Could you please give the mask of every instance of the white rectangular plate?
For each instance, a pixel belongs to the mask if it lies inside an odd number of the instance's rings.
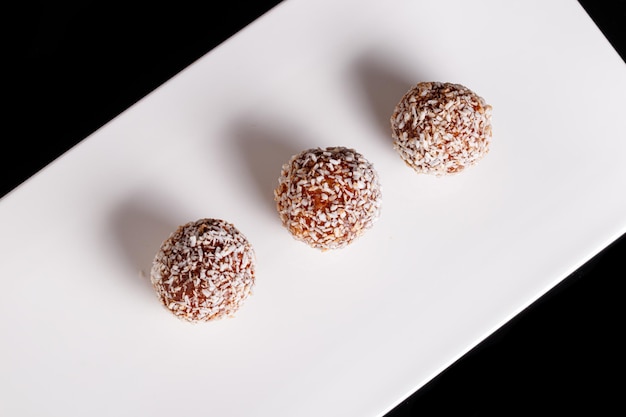
[[[0,201],[0,252],[2,268],[0,299],[0,415],[126,416],[151,415],[375,416],[384,414],[626,231],[626,147],[622,125],[626,107],[626,67],[578,3],[571,1],[288,0],[276,7],[111,121]],[[353,146],[374,163],[383,183],[383,210],[378,224],[346,249],[322,253],[292,239],[280,223],[271,196],[282,163],[301,149],[330,145]],[[160,244],[179,224],[205,216],[231,220],[253,243],[258,259],[256,291],[234,318],[195,326],[179,321],[159,304],[146,276]],[[493,106],[493,142],[487,158],[458,176],[438,178],[414,174],[392,149],[388,121],[394,105],[411,85],[426,80],[457,82],[472,88]]]

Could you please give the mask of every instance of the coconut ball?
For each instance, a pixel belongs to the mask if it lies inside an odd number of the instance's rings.
[[[232,224],[220,219],[204,218],[179,226],[162,244],[154,259],[151,271],[151,282],[162,304],[179,318],[189,322],[205,322],[233,315],[250,295],[255,282],[255,254],[251,245],[244,235]]]
[[[407,91],[396,106],[391,117],[391,128],[394,147],[407,165],[419,173],[442,175],[458,173],[480,161],[488,152],[492,135],[491,118],[492,107],[486,103],[484,99],[463,85],[445,82],[421,82]]]
[[[354,149],[339,146],[333,147],[307,149],[293,156],[290,161],[282,166],[277,188],[274,193],[278,213],[283,224],[294,238],[305,243],[314,248],[324,250],[342,248],[354,241],[373,225],[379,216],[381,207],[381,188],[377,172],[371,162]]]

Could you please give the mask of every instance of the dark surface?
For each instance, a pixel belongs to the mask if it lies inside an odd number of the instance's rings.
[[[5,128],[0,179],[1,197],[74,145],[274,5],[278,1],[226,1],[219,14],[190,3],[130,3],[78,2],[72,6],[68,1],[59,3],[29,3],[27,8],[4,16],[16,23],[5,59],[10,74],[4,81],[8,108],[5,112]],[[460,414],[467,415],[504,414],[519,410],[541,414],[549,410],[561,415],[589,406],[593,410],[609,409],[615,414],[623,413],[622,391],[624,344],[620,337],[625,315],[618,282],[626,277],[626,238],[616,242],[392,411],[387,417]],[[626,60],[626,1],[586,1],[580,1],[622,58]]]

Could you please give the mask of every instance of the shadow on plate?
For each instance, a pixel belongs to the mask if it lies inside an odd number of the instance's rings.
[[[422,80],[419,74],[408,75],[406,70],[400,70],[401,66],[394,58],[380,52],[369,52],[356,59],[353,65],[354,78],[358,92],[358,96],[362,97],[370,118],[375,122],[376,128],[386,143],[391,144],[391,128],[390,119],[396,105],[407,91],[418,82]]]
[[[131,198],[116,209],[112,214],[110,220],[114,243],[119,249],[121,257],[128,267],[132,285],[145,289],[146,294],[153,294],[150,278],[150,271],[153,260],[162,242],[175,230],[178,225],[174,220],[159,212],[157,208],[161,206],[152,198],[145,196],[138,195]]]
[[[248,171],[249,178],[258,197],[262,202],[262,206],[270,211],[272,215],[276,215],[276,207],[274,199],[274,190],[278,184],[278,180],[281,172],[282,165],[289,162],[292,156],[304,149],[298,143],[298,135],[278,126],[256,121],[246,118],[245,120],[236,122],[232,131],[232,143],[238,155],[242,160],[242,168]]]

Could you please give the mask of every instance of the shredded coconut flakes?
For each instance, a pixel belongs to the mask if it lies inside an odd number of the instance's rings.
[[[417,172],[438,175],[453,174],[475,164],[488,153],[492,135],[491,122],[492,107],[486,104],[485,100],[461,84],[434,82],[422,82],[410,89],[402,98],[395,108],[391,118],[392,137],[394,141],[394,147],[408,166]]]
[[[151,272],[151,281],[163,305],[179,318],[191,322],[202,322],[232,316],[241,306],[251,293],[255,280],[255,254],[252,247],[244,235],[230,223],[217,219],[201,219],[181,226],[164,241],[154,260]]]
[[[308,149],[292,157],[290,161],[282,167],[278,186],[274,192],[278,213],[283,224],[295,238],[321,250],[335,249],[343,247],[355,240],[374,224],[380,213],[382,195],[377,173],[371,163],[362,155],[353,149],[342,147],[329,147]]]

